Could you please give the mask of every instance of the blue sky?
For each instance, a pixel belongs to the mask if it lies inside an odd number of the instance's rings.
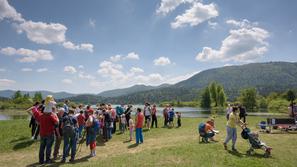
[[[104,90],[127,87],[135,84],[158,85],[164,83],[172,84],[185,79],[203,70],[211,68],[255,62],[282,61],[296,62],[297,42],[297,1],[269,0],[232,1],[188,0],[121,0],[91,1],[67,0],[62,1],[54,0],[45,0],[41,1],[33,0],[20,1],[14,0],[0,0],[0,89],[65,91],[75,93],[98,93]]]

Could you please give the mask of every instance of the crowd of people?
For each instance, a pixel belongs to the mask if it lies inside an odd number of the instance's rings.
[[[134,131],[136,144],[140,144],[144,142],[144,137],[142,133],[143,127],[149,130],[152,128],[158,128],[157,106],[154,103],[152,106],[146,102],[143,109],[137,108],[135,115],[135,121],[132,117],[133,107],[132,105],[121,105],[113,108],[111,104],[100,104],[95,107],[79,105],[78,107],[69,106],[69,101],[66,99],[62,107],[58,108],[53,96],[49,95],[41,102],[37,102],[30,108],[26,111],[31,115],[30,125],[31,128],[32,140],[40,139],[39,158],[39,164],[50,163],[59,158],[59,152],[62,141],[63,141],[63,149],[61,161],[62,163],[66,163],[66,158],[70,156],[69,162],[74,162],[77,150],[81,149],[82,142],[85,140],[90,149],[90,157],[96,156],[96,144],[98,137],[103,139],[104,142],[111,140],[113,135],[117,130],[117,123],[119,128],[118,130],[120,134],[124,134],[129,129],[129,141],[133,141]],[[176,117],[177,123],[177,127],[181,127],[181,113],[177,112],[175,114],[173,106],[167,105],[163,110],[164,126],[170,128],[174,127],[174,120]],[[52,155],[52,148],[54,144],[54,150]]]

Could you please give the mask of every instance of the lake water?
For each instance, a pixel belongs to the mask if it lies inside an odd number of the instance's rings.
[[[211,111],[198,108],[190,107],[174,107],[175,112],[180,112],[182,115],[182,117],[195,118],[206,118],[210,116]],[[6,115],[0,112],[0,121],[3,120],[8,120],[23,119],[27,119],[31,118],[27,115]],[[273,116],[284,116],[284,114],[274,114],[266,112],[258,112],[256,113],[248,113],[249,116],[272,117]],[[143,111],[144,105],[133,105],[133,110],[132,115],[135,115],[136,111],[137,108],[141,108]],[[157,115],[159,116],[163,116],[163,107],[157,107]],[[226,113],[222,112],[219,112],[218,115],[223,115]],[[112,105],[114,108],[119,105]],[[95,104],[94,106],[93,104],[92,108],[96,108]]]

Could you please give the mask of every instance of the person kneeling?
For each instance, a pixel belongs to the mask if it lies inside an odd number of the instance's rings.
[[[202,138],[202,142],[203,142],[207,143],[209,138],[212,141],[217,141],[215,140],[214,139],[215,134],[219,133],[219,131],[216,131],[214,128],[214,120],[213,118],[211,119],[205,123],[201,123],[199,126],[199,133]]]

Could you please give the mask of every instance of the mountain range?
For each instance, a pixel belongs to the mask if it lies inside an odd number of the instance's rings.
[[[96,95],[94,94],[80,94],[80,95],[63,92],[59,92],[55,94],[51,92],[42,91],[42,95],[51,94],[58,99],[69,99],[76,102],[92,103],[93,104],[99,102],[105,102],[117,104],[124,103],[131,103],[138,104],[147,101],[158,103],[164,101],[170,101],[174,100],[179,101],[190,101],[199,98],[199,92],[206,87],[209,83],[214,81],[222,84],[229,99],[233,99],[239,95],[241,89],[251,87],[255,87],[260,95],[267,95],[272,92],[282,92],[291,89],[297,89],[297,63],[287,62],[268,62],[266,63],[252,63],[243,65],[229,66],[211,69],[203,71],[193,76],[186,80],[180,82],[173,85],[165,84],[157,86],[136,85],[128,88],[111,90],[102,92]],[[5,91],[0,91],[0,96],[5,97],[10,97],[14,92],[7,90]],[[29,92],[30,94],[34,94],[34,92]]]

